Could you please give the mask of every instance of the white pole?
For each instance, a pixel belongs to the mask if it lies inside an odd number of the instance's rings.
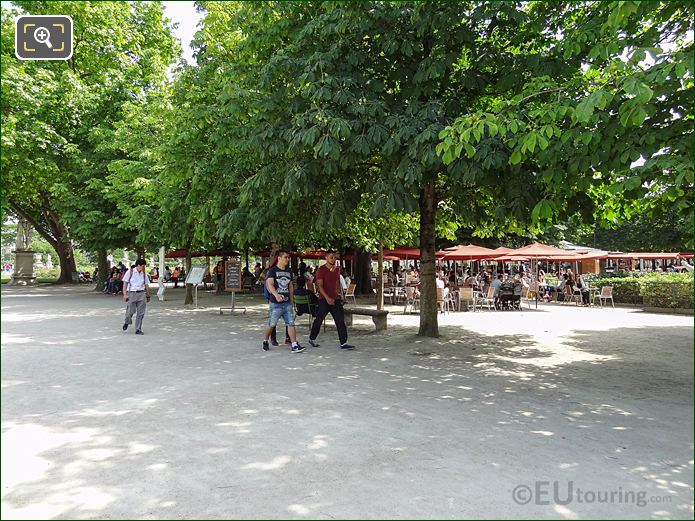
[[[165,252],[165,248],[162,246],[159,251],[159,280],[158,278],[159,288],[157,294],[157,296],[160,301],[164,301],[165,299],[164,292],[165,294],[165,289],[163,280],[165,271],[164,266]]]

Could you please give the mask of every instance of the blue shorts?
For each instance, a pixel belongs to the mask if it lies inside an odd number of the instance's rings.
[[[268,326],[271,328],[275,328],[281,316],[287,326],[295,326],[294,315],[294,310],[291,302],[276,303],[270,302],[269,305],[269,319]]]

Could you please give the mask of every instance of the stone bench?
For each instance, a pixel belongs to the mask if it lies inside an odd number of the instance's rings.
[[[353,319],[352,315],[360,315],[371,316],[377,331],[387,329],[387,316],[389,312],[386,310],[379,310],[371,308],[363,308],[350,306],[346,306],[343,308],[344,312],[346,326],[352,326]]]

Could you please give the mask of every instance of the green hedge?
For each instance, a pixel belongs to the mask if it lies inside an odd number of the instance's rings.
[[[676,308],[687,308],[692,309],[694,304],[693,295],[693,273],[679,274],[648,273],[625,277],[599,277],[591,279],[591,285],[596,287],[613,286],[613,296],[616,303],[641,304],[649,307]]]
[[[608,279],[600,279],[592,281],[592,286],[602,287],[605,286],[613,286],[613,298],[616,303],[641,304],[643,303],[643,298],[641,292],[641,285],[638,279],[632,278],[624,278],[612,277]]]
[[[691,277],[690,281],[655,281],[647,280],[642,283],[642,292],[644,300],[644,305],[650,307],[677,308],[693,308],[693,283]]]

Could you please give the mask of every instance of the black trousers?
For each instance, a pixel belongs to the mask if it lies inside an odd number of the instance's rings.
[[[277,342],[277,326],[272,329],[271,334],[271,340]],[[287,326],[285,328],[285,341],[290,340],[290,339]]]
[[[330,313],[335,323],[338,332],[339,340],[341,345],[347,342],[348,336],[344,318],[343,304],[341,300],[336,300],[334,305],[329,305],[325,299],[319,299],[315,320],[312,325],[309,339],[315,340],[318,336],[322,324],[326,316]]]

